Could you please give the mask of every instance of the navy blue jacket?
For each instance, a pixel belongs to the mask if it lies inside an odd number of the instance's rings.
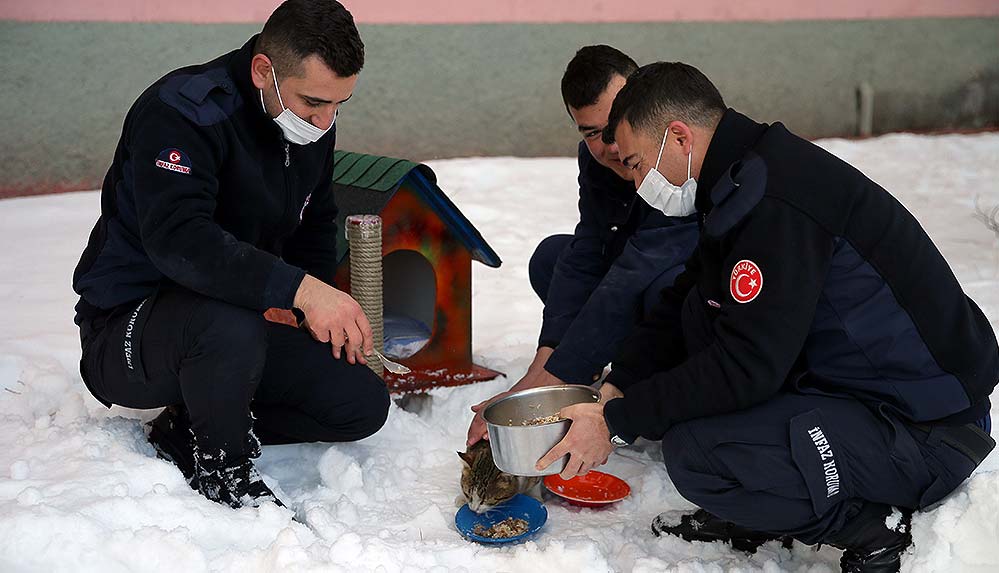
[[[593,158],[584,143],[580,142],[578,151],[580,220],[569,245],[558,258],[548,292],[539,344],[556,348],[545,367],[548,372],[569,383],[592,383],[592,376],[600,371],[617,353],[623,340],[638,321],[643,293],[656,278],[665,273],[677,274],[692,250],[697,236],[696,218],[671,218],[650,207],[636,195],[634,183],[622,179]]]
[[[983,418],[989,411],[989,396],[999,378],[999,350],[992,327],[979,308],[965,294],[945,260],[913,216],[886,191],[842,160],[787,131],[782,124],[764,125],[728,109],[712,138],[699,178],[698,210],[703,216],[703,229],[694,255],[647,322],[638,327],[615,362],[608,380],[624,391],[624,398],[608,401],[604,412],[613,433],[659,439],[672,423],[746,408],[764,401],[782,389],[852,396],[878,407],[888,407],[914,422],[968,423]]]
[[[125,119],[123,131],[101,192],[101,214],[74,274],[73,287],[82,297],[77,307],[77,322],[150,295],[166,279],[208,296],[253,309],[290,308],[305,271],[330,284],[335,273],[336,207],[331,189],[335,128],[314,144],[302,146],[287,143],[273,120],[262,108],[260,97],[249,76],[255,36],[241,48],[207,63],[173,71],[150,86],[133,105]]]

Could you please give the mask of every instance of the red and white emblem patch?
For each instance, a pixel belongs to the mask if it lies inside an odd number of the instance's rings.
[[[753,262],[749,260],[741,260],[733,268],[730,281],[730,292],[734,300],[739,303],[748,303],[755,299],[762,292],[763,280],[762,273],[759,267]]]
[[[160,152],[155,162],[155,166],[170,171],[187,175],[191,174],[192,163],[186,153],[179,149],[173,148],[167,148]]]

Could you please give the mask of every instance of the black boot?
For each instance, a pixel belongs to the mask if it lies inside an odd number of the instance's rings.
[[[210,500],[235,508],[246,507],[257,507],[266,502],[271,502],[281,507],[286,507],[264,482],[250,457],[243,456],[238,458],[226,456],[224,452],[218,451],[210,455],[199,449],[195,449],[197,490]]]
[[[664,512],[654,519],[651,526],[653,532],[656,536],[671,535],[680,537],[687,541],[713,542],[718,541],[729,543],[733,548],[751,553],[755,553],[759,546],[771,541],[781,541],[784,548],[790,548],[793,541],[790,537],[776,534],[750,530],[716,517],[702,508],[692,513],[684,514],[676,511]]]
[[[180,405],[166,407],[165,410],[148,424],[150,428],[148,439],[156,451],[159,457],[175,464],[180,470],[191,487],[197,489],[195,475],[194,440],[191,430],[191,424],[186,408]]]
[[[840,567],[844,573],[897,573],[900,569],[901,556],[911,544],[911,510],[895,509],[887,505],[865,502],[856,514],[849,518],[843,528],[825,541],[831,545],[844,549]]]

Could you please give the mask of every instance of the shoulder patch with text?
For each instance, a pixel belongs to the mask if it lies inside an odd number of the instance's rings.
[[[187,154],[180,150],[175,148],[168,148],[160,152],[154,164],[160,168],[187,175],[191,173],[192,164]]]
[[[734,300],[739,303],[748,303],[755,299],[762,292],[763,282],[762,272],[759,267],[753,262],[749,260],[740,260],[733,268],[730,280],[730,292]]]

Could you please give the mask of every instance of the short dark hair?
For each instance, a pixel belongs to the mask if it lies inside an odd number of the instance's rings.
[[[561,81],[561,90],[564,103],[567,108],[577,109],[594,104],[607,87],[613,77],[619,75],[626,78],[638,68],[636,62],[626,54],[610,46],[604,45],[592,45],[580,48],[567,66]]]
[[[678,120],[696,126],[713,127],[727,109],[720,93],[711,81],[695,67],[679,62],[657,62],[642,67],[633,73],[614,100],[602,138],[605,143],[613,143],[616,130],[622,120],[628,121],[633,129],[660,136],[670,121]]]
[[[269,17],[256,43],[254,52],[266,54],[278,70],[286,75],[299,76],[302,72],[302,61],[313,55],[319,57],[325,65],[341,77],[350,77],[360,72],[364,63],[364,46],[351,14],[343,5],[334,0],[286,0]]]

